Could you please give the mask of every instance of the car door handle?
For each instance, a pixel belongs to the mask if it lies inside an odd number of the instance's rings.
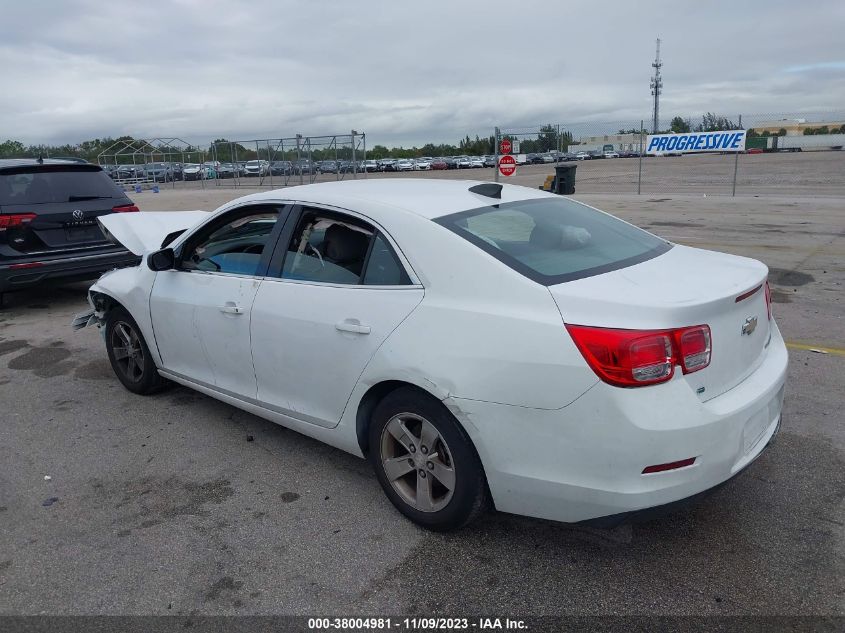
[[[227,302],[223,305],[219,307],[220,311],[226,314],[244,314],[244,309],[240,306],[234,302]]]
[[[371,333],[371,327],[367,325],[363,325],[356,319],[347,319],[337,323],[335,326],[338,331],[367,335]]]

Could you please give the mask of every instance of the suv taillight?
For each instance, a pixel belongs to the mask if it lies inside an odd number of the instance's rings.
[[[0,215],[0,231],[1,231],[11,228],[17,228],[29,223],[36,218],[36,214],[32,213],[26,213],[22,214]]]
[[[625,387],[643,386],[668,381],[673,375],[675,365],[679,365],[685,375],[709,366],[711,356],[711,334],[709,326],[702,325],[666,330],[635,330],[602,328],[567,324],[566,327],[578,348],[591,368],[603,381],[616,386]]]
[[[139,208],[136,205],[132,204],[130,205],[122,205],[113,207],[112,211],[118,213],[135,212],[139,212]]]

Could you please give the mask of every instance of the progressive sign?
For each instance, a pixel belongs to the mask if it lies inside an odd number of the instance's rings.
[[[739,152],[745,150],[745,130],[734,130],[732,131],[725,131],[690,133],[681,133],[648,135],[646,153],[651,154],[663,152],[687,153],[696,152]]]

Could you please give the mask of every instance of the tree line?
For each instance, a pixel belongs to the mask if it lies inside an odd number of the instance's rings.
[[[27,145],[17,139],[0,142],[0,158],[80,158],[96,163],[100,154],[109,152],[108,163],[159,162],[198,162],[204,160],[216,160],[222,162],[257,160],[294,160],[310,156],[314,160],[350,160],[353,155],[351,146],[324,147],[308,147],[304,142],[299,151],[293,146],[259,146],[254,148],[223,138],[216,139],[208,146],[174,147],[162,144],[151,145],[145,141],[128,136],[91,139],[77,144],[45,145]],[[367,159],[432,157],[462,155],[489,155],[495,153],[495,136],[465,136],[455,144],[441,143],[428,143],[421,146],[387,148],[383,143],[367,149]],[[538,133],[527,135],[503,135],[503,138],[520,141],[520,153],[542,153],[558,149],[565,151],[573,142],[572,133],[552,124],[540,126]],[[363,146],[355,151],[356,159],[363,158]]]
[[[693,124],[692,119],[676,116],[672,118],[668,129],[658,131],[657,134],[676,133],[707,132],[744,129],[742,125],[724,116],[708,112],[702,116],[701,121]],[[845,134],[845,125],[837,126],[824,126],[805,128],[802,135],[835,134]],[[766,130],[759,132],[753,128],[747,128],[747,136],[754,137],[785,136],[787,132],[786,128],[780,128],[776,133]],[[620,129],[618,134],[641,134],[640,129]],[[648,130],[643,130],[643,134],[648,134]]]

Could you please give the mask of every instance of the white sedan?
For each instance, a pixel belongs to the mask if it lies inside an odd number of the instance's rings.
[[[174,381],[371,461],[388,499],[408,518],[431,529],[455,529],[478,517],[486,508],[561,521],[613,524],[638,511],[673,503],[718,486],[744,469],[762,452],[779,428],[788,354],[771,313],[766,266],[755,260],[673,244],[584,204],[535,189],[469,181],[389,179],[333,182],[259,193],[236,199],[215,212],[113,214],[99,218],[107,234],[144,258],[139,266],[108,272],[89,289],[91,311],[76,318],[75,326],[102,325],[107,353],[118,379],[132,392],[148,395]]]

